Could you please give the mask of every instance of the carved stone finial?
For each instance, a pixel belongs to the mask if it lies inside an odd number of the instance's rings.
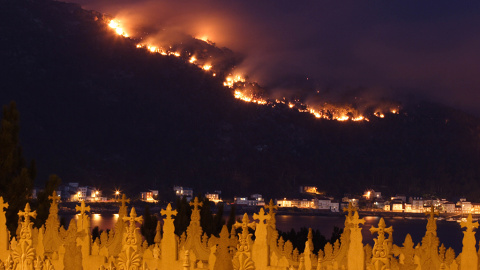
[[[195,197],[194,201],[189,203],[189,205],[194,207],[192,211],[191,218],[191,224],[200,224],[200,211],[199,207],[203,207],[203,202],[199,202],[198,197]]]
[[[257,223],[253,222],[249,222],[249,219],[247,213],[245,213],[242,219],[242,223],[237,222],[233,225],[235,229],[236,228],[242,228],[242,232],[240,236],[238,248],[239,251],[246,251],[250,250],[250,238],[251,234],[249,234],[248,228],[250,228],[254,229]]]
[[[371,234],[378,233],[378,239],[385,239],[385,235],[383,234],[388,233],[390,236],[393,231],[393,229],[391,226],[387,228],[385,222],[383,218],[381,218],[379,222],[378,227],[376,228],[372,226],[370,229]]]
[[[90,212],[91,210],[90,206],[86,206],[85,203],[85,201],[81,201],[80,207],[79,205],[75,206],[75,210],[81,212],[79,213],[83,216],[86,212]]]
[[[51,196],[48,196],[48,199],[52,201],[53,204],[58,204],[56,203],[60,202],[60,199],[57,194],[55,190],[54,190]]]
[[[365,219],[363,218],[360,219],[357,211],[354,211],[354,212],[353,216],[349,218],[349,222],[353,225],[354,225],[355,228],[357,228],[359,224],[363,224],[365,223]]]
[[[141,216],[137,217],[136,211],[134,207],[132,207],[130,215],[130,217],[123,217],[123,220],[126,221],[130,222],[130,226],[136,226],[135,222],[142,223],[143,221],[143,217]]]
[[[350,201],[347,208],[343,208],[343,212],[348,212],[347,215],[347,219],[351,217],[352,217],[352,213],[358,209],[355,206],[354,208],[352,204]]]
[[[23,215],[24,219],[24,223],[29,223],[30,221],[30,217],[35,218],[37,214],[36,215],[36,211],[33,211],[32,213],[30,206],[28,202],[25,207],[24,211],[19,210],[18,216],[22,217]]]
[[[130,199],[127,199],[125,194],[123,194],[121,199],[119,200],[121,203],[121,207],[126,207],[126,203],[130,203]]]
[[[268,214],[270,217],[270,219],[268,221],[268,226],[274,229],[276,228],[275,210],[279,209],[278,208],[278,206],[274,204],[273,200],[271,199],[268,205],[264,207],[266,211],[268,208]]]
[[[435,235],[436,237],[436,231],[437,229],[435,215],[439,215],[438,211],[435,211],[435,209],[433,203],[432,204],[430,208],[430,211],[427,211],[425,214],[429,216],[429,217],[426,228],[427,229],[427,233],[431,233]]]
[[[190,270],[190,261],[189,250],[185,250],[184,262],[183,265],[182,264],[184,270]]]
[[[470,213],[467,218],[466,222],[464,221],[460,223],[461,227],[467,230],[463,232],[464,236],[462,243],[463,245],[461,256],[460,255],[461,259],[460,263],[461,269],[478,269],[478,257],[476,248],[476,244],[475,233],[472,229],[480,227],[478,222],[474,223],[472,219],[472,214]]]
[[[265,215],[265,212],[263,208],[261,208],[259,214],[254,213],[253,215],[253,219],[255,220],[259,220],[259,222],[263,224],[266,220],[269,221],[271,217],[269,215]]]
[[[20,234],[20,243],[27,242],[31,245],[32,237],[32,227],[33,223],[31,221],[30,223],[30,218],[34,218],[37,216],[36,211],[32,212],[29,204],[28,202],[25,207],[24,211],[19,211],[18,215],[20,218],[20,220],[23,216],[24,220],[21,227]]]
[[[374,239],[375,243],[372,252],[373,254],[372,263],[375,267],[375,269],[389,269],[390,265],[390,254],[391,248],[387,240],[385,242],[385,234],[388,234],[390,239],[393,230],[391,226],[387,228],[385,222],[382,217],[379,222],[378,227],[376,228],[372,226],[370,230],[372,234],[378,233],[378,238]]]
[[[466,228],[466,232],[473,232],[473,229],[479,227],[479,223],[477,222],[473,222],[473,221],[472,217],[471,212],[468,216],[466,221],[464,221],[460,222],[461,229],[462,228]]]
[[[2,209],[8,209],[9,205],[6,201],[5,203],[4,200],[2,196],[0,196],[0,212],[4,210]]]
[[[164,210],[161,210],[161,215],[163,216],[165,215],[167,220],[171,219],[171,216],[176,216],[178,212],[176,211],[178,210],[173,210],[172,212],[172,208],[170,202],[167,206],[168,207]]]
[[[274,204],[272,199],[271,199],[268,205],[264,207],[266,211],[267,209],[269,210],[269,214],[274,214],[274,210],[277,210],[278,208],[278,206]]]
[[[430,208],[430,211],[427,211],[426,214],[427,215],[431,216],[428,218],[433,220],[436,214],[437,217],[439,214],[439,212],[437,211],[435,211],[435,206],[434,208],[433,202]]]
[[[193,212],[194,211],[198,211],[199,209],[199,207],[203,207],[203,202],[199,202],[198,197],[195,197],[193,202],[190,202],[189,204],[190,206],[194,206]]]
[[[129,226],[128,226],[126,231],[124,234],[124,240],[125,246],[124,244],[123,250],[126,250],[128,254],[130,248],[132,248],[136,253],[139,243],[139,242],[136,234],[139,229],[136,225],[137,222],[141,224],[143,220],[142,216],[137,217],[137,215],[134,207],[132,207],[130,215],[130,217],[123,217],[122,220],[126,222],[129,222]]]

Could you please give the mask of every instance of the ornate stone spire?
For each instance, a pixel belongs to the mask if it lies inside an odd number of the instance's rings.
[[[250,238],[251,234],[249,232],[248,228],[249,228],[255,229],[256,223],[254,222],[249,222],[249,219],[247,213],[245,213],[242,219],[242,222],[237,222],[234,224],[234,228],[242,228],[242,232],[240,236],[238,248],[238,251],[249,251],[250,249]]]
[[[373,254],[372,263],[376,269],[381,269],[386,268],[387,270],[390,266],[390,257],[391,259],[390,253],[391,249],[389,243],[385,239],[385,234],[388,234],[390,239],[393,232],[392,226],[387,228],[385,222],[383,218],[381,218],[377,228],[373,227],[373,225],[370,229],[371,234],[378,233],[378,237],[374,241],[375,243],[373,249]]]
[[[270,217],[267,224],[274,229],[276,229],[276,225],[275,212],[278,208],[278,206],[274,204],[273,200],[271,199],[268,205],[264,206],[265,210],[268,210],[268,214]]]

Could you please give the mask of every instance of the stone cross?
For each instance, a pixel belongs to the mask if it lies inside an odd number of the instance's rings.
[[[473,223],[472,215],[470,214],[469,214],[466,222],[464,221],[460,222],[461,229],[462,228],[466,227],[466,232],[473,232],[473,229],[479,227],[479,223],[477,222]]]
[[[259,220],[259,223],[264,224],[265,219],[266,220],[269,220],[271,217],[269,215],[265,215],[264,209],[262,208],[261,207],[259,214],[254,213],[253,215],[253,219],[255,220]]]
[[[75,208],[76,211],[80,211],[80,214],[83,216],[87,211],[90,212],[91,210],[90,206],[86,207],[85,205],[85,201],[81,201],[81,205],[79,207],[78,204]]]
[[[194,207],[193,211],[192,209],[191,220],[191,224],[200,224],[200,218],[201,220],[199,207],[201,207],[203,206],[203,202],[199,202],[198,197],[195,197],[194,201],[189,203],[189,205]]]
[[[130,199],[127,199],[125,194],[123,194],[121,199],[119,200],[121,203],[121,207],[125,207],[126,205],[126,203],[130,203]]]
[[[433,202],[430,208],[430,211],[429,211],[425,214],[430,216],[429,220],[430,219],[433,220],[435,215],[437,215],[438,217],[439,213],[437,210],[436,212],[433,204]]]
[[[272,198],[267,206],[265,206],[266,211],[267,209],[269,210],[269,214],[273,214],[274,213],[273,211],[278,209],[278,206],[274,204]]]
[[[248,227],[254,229],[256,224],[255,222],[249,222],[249,219],[247,213],[245,213],[242,219],[242,221],[241,223],[237,221],[234,225],[235,228],[242,228],[243,230],[248,232]]]
[[[4,207],[6,210],[9,206],[9,204],[5,202],[4,201],[3,197],[1,195],[0,198],[0,212],[3,211]]]
[[[60,202],[60,198],[58,198],[58,196],[55,190],[54,190],[51,196],[48,196],[48,198],[50,201],[51,199],[53,204],[58,204],[56,203]]]
[[[136,222],[141,223],[143,222],[143,220],[142,216],[137,217],[137,215],[134,207],[132,207],[130,215],[130,217],[123,217],[123,221],[128,221],[130,222],[130,226],[135,226],[135,224]]]
[[[353,212],[357,210],[357,208],[353,207],[352,203],[350,202],[349,201],[348,208],[343,208],[343,212],[348,212],[348,215],[346,216],[351,217]]]
[[[383,218],[381,218],[379,222],[378,227],[376,228],[372,226],[370,229],[371,233],[374,234],[375,232],[378,233],[379,242],[382,242],[383,242],[385,233],[389,234],[390,236],[393,232],[393,228],[391,226],[387,228],[385,222]],[[381,241],[380,240],[381,238]]]
[[[194,206],[194,207],[193,211],[197,211],[199,210],[198,207],[202,207],[203,206],[203,202],[199,202],[198,199],[198,197],[195,197],[194,202],[190,202],[189,204],[190,206]]]
[[[354,225],[355,228],[357,228],[359,224],[363,224],[365,223],[365,219],[363,218],[360,219],[357,211],[355,211],[353,215],[349,220],[352,225]]]
[[[244,214],[244,215],[241,223],[237,222],[232,226],[235,228],[242,228],[242,232],[239,241],[238,248],[237,246],[238,251],[242,252],[246,252],[250,250],[250,235],[248,229],[249,227],[253,229],[255,229],[256,223],[252,221],[250,224],[249,219],[247,213]]]
[[[171,218],[171,216],[176,216],[178,212],[176,211],[178,210],[173,210],[172,212],[172,209],[170,202],[165,210],[161,210],[161,214],[162,216],[165,215],[167,220],[170,220]]]
[[[32,212],[29,203],[27,203],[25,207],[24,211],[19,210],[18,215],[21,219],[22,215],[24,218],[24,222],[22,222],[22,224],[20,232],[20,243],[26,243],[30,245],[32,244],[32,227],[33,223],[31,222],[30,221],[30,217],[35,218],[37,215],[36,211]]]
[[[20,210],[18,214],[19,217],[23,216],[24,217],[24,221],[27,225],[30,221],[30,217],[35,218],[37,214],[36,211],[31,212],[31,209],[29,203],[27,203],[25,207],[24,211],[22,211]]]

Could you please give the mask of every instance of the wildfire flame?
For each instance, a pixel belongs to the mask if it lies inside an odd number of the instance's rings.
[[[117,34],[121,36],[128,37],[130,36],[123,30],[124,29],[120,26],[120,22],[115,20],[111,20],[108,25],[110,28],[114,29]]]
[[[254,84],[247,82],[243,75],[235,74],[226,77],[223,85],[234,90],[234,97],[240,100],[261,105],[269,105],[274,107],[277,104],[284,104],[290,109],[303,113],[308,113],[319,119],[325,119],[341,121],[371,121],[362,115],[356,110],[352,108],[330,105],[313,107],[296,100],[293,102],[284,100],[269,100],[255,94],[251,91],[247,91],[247,87]],[[176,51],[171,51],[171,46],[167,49],[151,44],[138,43],[135,47],[146,49],[152,53],[158,53],[165,56],[181,57],[181,53]],[[198,60],[193,54],[188,60],[189,63],[197,66],[207,72],[212,72],[212,76],[218,75],[213,70],[214,67],[209,63],[197,64]],[[118,20],[113,19],[108,22],[108,26],[114,30],[116,34],[125,37],[129,37]],[[373,115],[379,118],[384,118],[385,114],[377,110]],[[214,44],[205,36],[195,38],[204,41],[210,44]],[[388,111],[393,114],[399,114],[399,109],[395,108]]]

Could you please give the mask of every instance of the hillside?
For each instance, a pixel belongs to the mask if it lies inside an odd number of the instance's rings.
[[[116,35],[105,23],[102,14],[81,9],[78,5],[47,1],[0,1],[0,61],[2,65],[0,76],[0,103],[5,104],[15,99],[21,114],[21,139],[26,157],[36,159],[39,171],[37,185],[42,186],[49,173],[56,173],[66,182],[78,182],[99,187],[106,190],[117,188],[134,192],[155,187],[168,193],[174,184],[190,186],[200,192],[222,189],[224,196],[261,193],[267,196],[288,196],[302,184],[313,184],[333,195],[340,195],[346,192],[360,192],[372,185],[387,193],[458,195],[480,196],[479,119],[455,109],[428,102],[405,104],[399,115],[387,115],[384,119],[374,118],[369,122],[341,122],[316,119],[312,116],[294,112],[280,106],[274,108],[247,103],[234,99],[230,89],[223,87],[221,76],[213,77],[180,59],[136,49],[134,42]],[[233,64],[241,58],[226,50],[217,48],[219,53],[225,53],[226,66]]]

